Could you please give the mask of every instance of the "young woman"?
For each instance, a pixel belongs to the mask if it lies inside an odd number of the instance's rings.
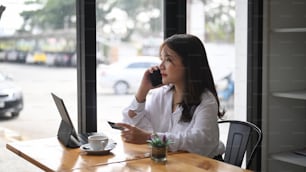
[[[170,151],[186,151],[196,153],[214,158],[224,153],[224,147],[223,143],[219,141],[219,130],[217,120],[224,115],[219,110],[219,103],[212,74],[208,62],[204,46],[198,38],[192,35],[186,34],[177,34],[166,39],[160,48],[160,57],[162,61],[160,65],[150,68],[145,72],[140,86],[133,101],[128,107],[123,110],[123,123],[117,123],[116,125],[126,128],[122,132],[122,137],[126,142],[139,144],[146,143],[151,134],[155,133],[162,137],[164,135],[173,142],[169,147]],[[162,76],[162,84],[154,88],[151,83],[149,77],[151,72],[160,69]],[[148,94],[151,89],[153,89],[149,95]]]

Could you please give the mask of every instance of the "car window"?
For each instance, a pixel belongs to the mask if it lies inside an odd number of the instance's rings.
[[[127,66],[127,68],[149,68],[149,67],[158,65],[158,63],[146,62],[138,62],[136,63],[132,63]]]
[[[159,66],[161,64],[157,63],[150,63],[149,67],[154,66]]]

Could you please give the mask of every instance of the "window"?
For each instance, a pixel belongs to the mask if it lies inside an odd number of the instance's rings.
[[[122,111],[132,100],[141,80],[143,74],[146,69],[153,65],[159,65],[159,47],[163,40],[163,1],[139,1],[135,0],[125,1],[104,1],[96,0],[96,4],[97,46],[97,53],[101,53],[103,61],[98,64],[97,71],[97,120],[98,130],[103,130],[103,127],[108,127],[106,121],[120,121],[122,117]],[[111,65],[117,63],[122,64],[127,64],[123,67],[115,66]]]
[[[52,92],[64,99],[67,108],[77,128],[77,73],[75,60],[76,38],[76,13],[74,0],[60,1],[46,1],[46,3],[38,3],[31,1],[33,3],[26,3],[23,1],[17,1],[3,0],[0,4],[6,7],[1,17],[0,24],[0,50],[1,54],[0,63],[0,71],[13,79],[13,82],[22,89],[24,106],[18,117],[12,119],[9,113],[3,114],[0,118],[1,127],[11,130],[17,135],[19,139],[31,139],[56,136],[60,121],[60,116],[53,101],[50,93]]]
[[[241,67],[246,65],[246,45],[246,33],[247,24],[246,19],[238,16],[246,16],[246,12],[241,9],[247,9],[246,2],[242,2],[240,5],[236,5],[236,1],[232,0],[222,1],[207,1],[193,0],[188,2],[187,7],[187,32],[198,36],[204,43],[209,61],[210,66],[212,70],[216,86],[221,103],[222,109],[225,109],[226,113],[224,118],[246,120],[246,116],[245,109],[240,111],[245,113],[238,113],[235,109],[234,103],[240,106],[247,101],[241,101],[241,96],[246,95],[245,88],[246,90],[246,82],[244,74],[246,74],[246,68]],[[242,84],[245,89],[235,89]],[[238,67],[236,67],[238,62],[242,62]]]
[[[247,91],[247,84],[246,80],[247,76],[247,24],[247,1],[236,1],[232,0],[218,1],[209,1],[193,0],[187,2],[187,32],[198,36],[204,43],[210,66],[212,71],[221,105],[221,109],[225,110],[225,114],[224,119],[247,120],[247,103],[246,99]],[[227,134],[227,128],[223,126],[220,130],[221,140],[226,140]]]

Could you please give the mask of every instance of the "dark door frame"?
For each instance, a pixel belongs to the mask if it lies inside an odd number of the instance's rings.
[[[262,126],[262,51],[263,47],[262,43],[263,39],[263,0],[248,0],[248,24],[247,47],[247,120],[257,125],[261,130]],[[255,155],[250,168],[255,171],[261,171],[261,147],[260,145]],[[251,137],[251,142],[254,146],[255,142]],[[247,150],[251,152],[251,147]],[[248,153],[246,157],[249,157]]]

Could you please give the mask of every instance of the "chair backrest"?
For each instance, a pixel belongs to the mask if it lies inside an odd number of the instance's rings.
[[[228,136],[227,140],[225,153],[224,158],[224,162],[225,162],[241,167],[244,156],[247,150],[248,144],[251,137],[255,132],[257,136],[257,140],[255,144],[252,148],[250,153],[250,157],[247,161],[246,164],[246,168],[248,169],[252,161],[257,148],[261,142],[262,138],[262,132],[257,126],[252,123],[246,121],[228,120],[221,120],[223,121],[218,121],[219,125],[222,123],[229,123],[229,127]]]

